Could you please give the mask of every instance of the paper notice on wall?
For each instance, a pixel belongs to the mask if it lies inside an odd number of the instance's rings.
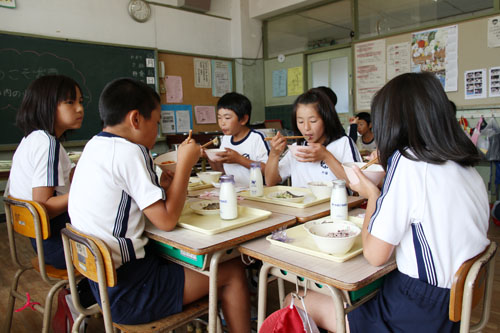
[[[287,95],[287,70],[285,69],[281,69],[279,70],[274,70],[272,73],[272,79],[273,97],[282,97]]]
[[[196,88],[211,88],[211,63],[209,59],[194,58],[194,83]]]
[[[161,105],[162,115],[162,133],[185,133],[192,129],[192,105],[180,105],[164,104]]]
[[[294,67],[292,68],[288,68],[287,75],[287,84],[288,96],[290,96],[299,95],[303,93],[303,68],[301,67]]]
[[[479,69],[475,70],[465,71],[464,75],[465,93],[465,99],[471,99],[484,98],[488,95],[486,94],[487,90],[487,86],[486,69]]]
[[[387,46],[387,80],[390,80],[395,77],[401,74],[411,72],[410,61],[410,42],[405,42],[401,43]]]
[[[500,97],[500,67],[493,67],[489,69],[489,97]]]
[[[169,75],[165,77],[166,97],[167,104],[168,103],[182,103],[183,101],[182,76],[171,76]]]
[[[195,116],[195,120],[197,124],[213,124],[217,123],[216,113],[215,110],[215,106],[195,106],[194,109]]]
[[[227,93],[232,91],[232,69],[231,62],[227,61],[217,60],[212,60],[212,95],[215,97],[220,97]]]
[[[15,0],[0,0],[0,7],[2,7],[15,8],[16,6]]]
[[[162,133],[167,134],[172,133],[176,133],[175,120],[175,111],[171,110],[163,110],[163,106],[162,104],[161,119],[161,129]]]
[[[492,48],[495,47],[499,47],[500,45],[500,16],[496,16],[498,17],[493,17],[488,19],[487,37],[488,41],[488,47]]]
[[[365,110],[370,108],[371,100],[374,94],[385,84],[386,70],[386,66],[385,61],[386,57],[385,46],[385,40],[377,40],[368,42],[356,44],[355,49],[356,77],[356,110]]]
[[[176,113],[176,126],[177,132],[190,132],[188,131],[192,129],[191,108],[192,109],[190,105],[185,105],[187,109],[180,110],[176,110],[175,115]]]

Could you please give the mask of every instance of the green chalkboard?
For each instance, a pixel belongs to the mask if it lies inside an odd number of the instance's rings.
[[[67,141],[88,140],[102,129],[98,111],[98,102],[101,91],[108,82],[118,77],[133,77],[149,84],[155,89],[154,81],[156,64],[155,50],[122,47],[75,42],[4,34],[0,34],[0,144],[18,144],[22,137],[22,133],[15,125],[15,116],[29,83],[38,77],[49,74],[64,74],[76,80],[82,88],[82,93],[84,98],[85,116],[81,129],[68,133]]]

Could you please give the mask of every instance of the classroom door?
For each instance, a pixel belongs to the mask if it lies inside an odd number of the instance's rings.
[[[345,48],[336,50],[309,55],[307,56],[308,74],[308,87],[328,86],[336,93],[338,100],[336,107],[337,114],[352,114],[353,110],[352,87],[352,63],[351,48]]]

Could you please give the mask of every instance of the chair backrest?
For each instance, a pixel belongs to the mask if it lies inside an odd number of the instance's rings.
[[[471,290],[472,296],[470,303],[469,309],[465,309],[470,317],[470,312],[479,302],[485,294],[485,289],[487,286],[487,278],[492,279],[493,269],[492,261],[496,253],[497,245],[495,242],[491,242],[483,252],[463,263],[455,274],[450,292],[449,315],[449,320],[456,322],[462,320],[463,313],[462,313],[467,289]],[[471,281],[471,286],[466,285],[466,280]],[[482,310],[489,312],[489,308]]]
[[[9,215],[9,221],[16,232],[27,237],[33,238],[37,239],[37,227],[40,230],[42,239],[44,240],[50,237],[50,220],[48,215],[44,206],[35,201],[24,200],[15,198],[9,196],[3,199],[7,214]]]

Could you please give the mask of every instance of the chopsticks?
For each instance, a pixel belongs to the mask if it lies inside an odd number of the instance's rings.
[[[364,170],[368,168],[370,166],[378,162],[378,157],[377,157],[372,160],[368,162],[363,166],[359,169],[361,170]]]
[[[192,137],[192,131],[190,128],[188,137],[187,140],[188,143],[191,139]]]
[[[295,139],[302,139],[306,137],[304,136],[284,136],[282,137],[288,140]],[[268,137],[264,138],[265,141],[269,141],[273,139],[273,137]]]
[[[218,143],[218,139],[216,136],[215,138],[208,142],[202,145],[201,148],[205,148],[211,144],[217,145]]]

